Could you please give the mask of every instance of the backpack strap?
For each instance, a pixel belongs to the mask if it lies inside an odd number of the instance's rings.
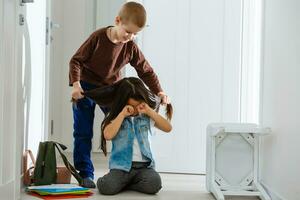
[[[59,152],[61,156],[66,167],[75,178],[81,186],[83,179],[72,165],[68,160],[61,150],[62,148],[62,150],[66,150],[68,148],[64,145],[56,142],[53,142],[55,146]]]
[[[31,150],[25,150],[23,154],[23,173],[27,170],[29,169],[27,168],[28,162],[28,156],[29,156],[34,167],[35,163],[35,159]]]
[[[33,182],[33,174],[32,174],[35,164],[35,159],[31,151],[32,150],[25,150],[23,154],[23,177],[24,175],[23,181],[26,186],[29,185],[31,185]],[[33,165],[34,166],[32,166],[28,168],[28,156],[29,156]]]

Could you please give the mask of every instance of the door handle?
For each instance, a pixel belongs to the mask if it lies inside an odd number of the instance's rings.
[[[23,14],[19,14],[19,25],[22,26],[25,24],[25,18]]]
[[[33,3],[35,1],[33,0],[22,0],[21,3]]]
[[[51,27],[51,29],[56,28],[60,28],[60,24],[56,23],[55,23],[51,21],[50,25]]]
[[[20,5],[23,6],[25,5],[23,4],[30,3],[34,3],[34,0],[20,0]]]

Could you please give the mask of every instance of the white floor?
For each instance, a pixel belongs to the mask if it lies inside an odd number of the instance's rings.
[[[168,174],[161,173],[163,187],[159,193],[155,195],[148,195],[132,191],[125,191],[113,196],[105,196],[98,193],[97,189],[93,189],[94,195],[87,199],[116,200],[141,200],[145,199],[150,200],[214,200],[214,197],[206,191],[205,186],[205,176],[197,175]],[[93,161],[95,169],[95,182],[97,178],[102,176],[108,172],[108,165],[107,159],[102,155],[104,154],[96,153],[93,156]],[[229,197],[225,200],[256,200],[259,198],[251,197]],[[23,192],[21,199],[24,200],[31,200],[38,199]],[[72,182],[76,183],[75,179],[72,179]]]

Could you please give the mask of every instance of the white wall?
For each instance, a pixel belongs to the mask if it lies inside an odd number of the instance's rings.
[[[300,49],[300,12],[300,1],[296,0],[265,0],[265,19],[264,48],[263,77],[262,109],[261,120],[263,125],[272,127],[273,135],[264,139],[263,143],[263,156],[262,181],[276,195],[282,199],[295,200],[300,198],[300,189],[299,185],[300,175],[299,169],[300,163],[299,151],[300,133],[300,108],[299,104],[300,100],[300,59],[299,55]]]
[[[97,9],[95,15],[96,13],[96,27],[101,28],[99,27],[104,27],[109,25],[113,25],[116,15],[120,8],[126,1],[127,0],[115,0],[112,2],[110,2],[106,0],[97,0],[96,7]]]
[[[165,134],[157,130],[157,134],[152,140],[154,155],[157,162],[157,170],[161,172],[205,173],[206,143],[206,126],[212,122],[240,122],[240,71],[242,0],[229,1],[215,0],[211,1],[183,0],[168,0],[160,1],[144,0],[143,2],[148,14],[147,21],[148,26],[138,36],[142,42],[141,49],[157,74],[163,89],[170,96],[175,111],[172,120],[173,128],[171,134]],[[128,75],[132,75],[130,71],[130,67],[125,70]]]
[[[260,88],[261,49],[262,23],[262,10],[263,2],[260,0],[253,0],[249,1],[243,1],[243,28],[242,43],[241,76],[241,122],[252,123],[259,123]]]

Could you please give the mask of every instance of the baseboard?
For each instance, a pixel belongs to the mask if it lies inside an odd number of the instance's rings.
[[[262,181],[260,181],[261,185],[263,186],[266,191],[270,196],[272,200],[288,200],[284,198],[276,192],[275,192],[266,184]]]

